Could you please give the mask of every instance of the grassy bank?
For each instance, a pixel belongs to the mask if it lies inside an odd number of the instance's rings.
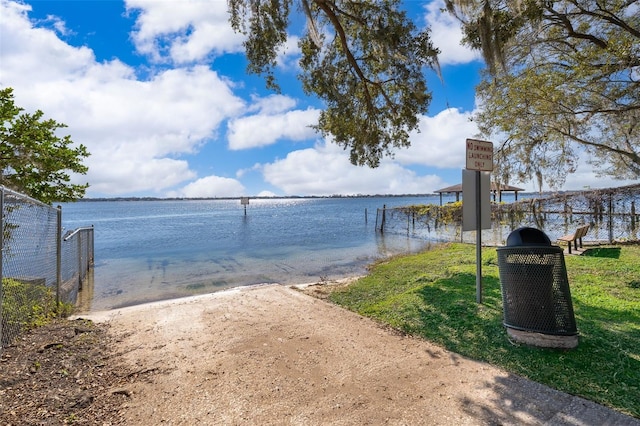
[[[347,288],[333,292],[330,297],[334,302],[411,334],[425,338],[461,355],[484,361],[559,390],[586,398],[640,418],[640,246],[628,245],[590,249],[583,256],[566,256],[566,263],[580,341],[578,348],[569,351],[534,348],[510,343],[502,323],[502,302],[496,249],[483,247],[483,305],[476,304],[475,245],[448,244],[420,254],[397,258],[375,265],[368,275]]]

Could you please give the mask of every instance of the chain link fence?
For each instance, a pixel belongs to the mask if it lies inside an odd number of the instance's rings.
[[[80,228],[62,235],[61,217],[62,213],[60,206],[56,208],[0,186],[1,231],[0,236],[0,350],[9,344],[24,331],[52,317],[69,311],[75,303],[82,284],[93,264],[93,228]]]
[[[503,245],[512,230],[525,226],[532,226],[545,232],[553,242],[560,237],[572,233],[581,225],[589,225],[589,230],[583,241],[598,243],[616,243],[640,240],[640,184],[623,187],[562,193],[542,198],[529,198],[509,204],[493,203],[491,207],[492,223],[491,229],[482,231],[482,242],[491,245]],[[411,236],[440,242],[459,241],[472,243],[476,240],[475,231],[462,233],[462,202],[457,202],[442,206],[432,205],[423,205],[378,209],[376,220],[376,229],[381,232],[398,233],[406,233]]]

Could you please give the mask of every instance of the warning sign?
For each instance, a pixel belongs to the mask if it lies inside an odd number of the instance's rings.
[[[493,143],[491,142],[472,139],[466,139],[466,170],[485,171],[493,171]]]

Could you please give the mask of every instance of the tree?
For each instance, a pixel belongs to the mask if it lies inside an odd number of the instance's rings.
[[[400,0],[365,1],[361,2],[342,0],[298,0],[297,5],[307,18],[306,31],[299,43],[302,54],[300,79],[307,94],[314,94],[326,103],[315,128],[324,136],[331,136],[334,142],[349,150],[352,164],[376,167],[384,155],[392,155],[392,148],[409,146],[409,132],[417,128],[420,115],[426,112],[431,99],[425,80],[424,67],[438,70],[437,49],[432,45],[427,31],[418,31],[413,23],[399,7]],[[279,89],[273,73],[279,48],[286,42],[291,8],[294,0],[228,0],[231,26],[248,37],[244,44],[249,62],[248,71],[266,75],[267,86],[275,90]]]
[[[485,138],[502,138],[496,157],[500,166],[499,176],[504,181],[515,176],[519,181],[543,175],[550,186],[557,187],[563,183],[567,174],[575,171],[579,157],[586,154],[598,174],[633,179],[640,177],[640,17],[638,0],[526,0],[518,2],[507,0],[465,0],[455,4],[449,3],[447,8],[462,20],[467,44],[482,51],[489,67],[476,91],[483,109],[475,118]]]
[[[1,120],[0,131],[0,184],[9,188],[26,194],[45,203],[56,201],[69,201],[81,198],[89,184],[79,185],[70,183],[70,173],[86,174],[88,168],[82,164],[82,159],[89,156],[85,146],[81,145],[74,147],[70,136],[59,137],[55,135],[56,130],[67,126],[51,119],[43,120],[43,112],[39,110],[32,114],[26,113],[14,103],[12,88],[0,89],[0,116]]]

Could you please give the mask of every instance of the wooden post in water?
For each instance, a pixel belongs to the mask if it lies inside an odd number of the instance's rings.
[[[380,231],[383,233],[386,219],[386,205],[387,204],[383,205],[382,214]]]

